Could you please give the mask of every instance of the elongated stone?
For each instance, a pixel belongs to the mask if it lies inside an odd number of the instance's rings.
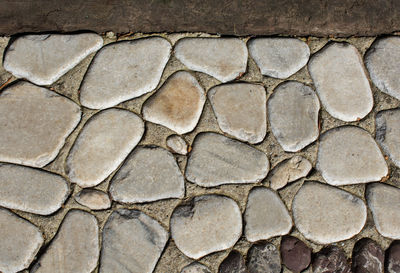
[[[280,254],[276,246],[268,242],[262,242],[253,245],[249,250],[247,254],[247,267],[250,273],[281,273],[281,261]]]
[[[188,151],[188,145],[184,139],[181,136],[177,135],[171,135],[167,137],[166,142],[166,146],[174,153],[180,154],[182,155],[186,155]]]
[[[206,266],[202,264],[197,262],[194,262],[184,267],[180,273],[211,273],[211,272]]]
[[[229,253],[229,254],[223,261],[220,265],[219,268],[218,273],[248,273],[247,267],[246,267],[244,258],[243,257],[241,253],[235,250],[234,250]]]
[[[102,210],[107,209],[111,207],[111,201],[108,195],[104,192],[99,190],[91,189],[84,189],[78,193],[75,197],[75,199],[78,203],[91,209],[92,210]]]
[[[376,116],[376,140],[383,150],[391,159],[397,167],[400,167],[400,113],[400,109],[389,109],[391,110],[380,111]]]

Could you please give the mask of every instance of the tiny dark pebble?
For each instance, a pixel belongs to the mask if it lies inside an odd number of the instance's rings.
[[[367,238],[363,238],[356,243],[353,250],[352,265],[352,271],[355,273],[382,273],[384,268],[384,252],[380,246],[376,242],[371,239]]]

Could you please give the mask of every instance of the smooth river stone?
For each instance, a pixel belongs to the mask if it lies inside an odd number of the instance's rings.
[[[299,273],[308,267],[311,261],[312,250],[302,241],[297,238],[293,236],[284,236],[281,241],[280,249],[282,261],[282,264],[286,266],[290,270],[295,273]]]
[[[322,183],[309,181],[304,183],[295,196],[292,205],[292,211],[295,224],[298,230],[308,239],[319,244],[327,244],[348,239],[359,233],[362,229],[366,221],[367,213],[367,208],[363,201],[359,198],[343,190]]]
[[[185,174],[187,179],[192,182],[204,187],[211,187],[223,184],[228,184],[255,183],[260,181],[265,178],[269,170],[269,162],[265,153],[256,149],[251,146],[229,138],[222,135],[209,132],[211,133],[201,133],[197,135],[194,141],[192,150],[189,157]]]
[[[112,43],[102,48],[96,55],[88,69],[80,89],[80,101],[83,106],[94,109],[102,109],[111,107],[120,103],[140,96],[151,91],[156,88],[159,82],[165,66],[170,56],[171,48],[171,44],[165,39],[158,37],[151,37],[122,42]]]
[[[7,164],[0,164],[0,205],[11,209],[15,209],[36,214],[45,215],[51,214],[59,209],[65,201],[69,193],[69,186],[66,180],[61,176],[49,172],[22,166]]]
[[[206,266],[202,264],[197,262],[194,262],[184,267],[180,273],[211,273],[211,272]]]
[[[187,256],[193,259],[198,259],[211,253],[227,249],[233,246],[241,236],[242,232],[242,218],[240,209],[236,202],[228,197],[217,195],[205,195],[195,197],[187,203],[179,206],[173,211],[170,222],[171,236],[179,250]]]
[[[260,243],[254,244],[251,246],[247,254],[247,266],[249,273],[281,273],[281,261],[280,254],[276,246],[271,243],[265,241]]]
[[[361,56],[355,47],[346,43],[339,43],[335,42],[327,45],[310,59],[308,66],[311,77],[315,85],[319,97],[327,112],[332,116],[338,119],[349,122],[358,120],[364,118],[371,110],[373,106],[373,98],[371,89],[368,79],[366,75]]]
[[[171,151],[171,152],[182,155],[186,155],[188,151],[188,145],[184,139],[181,136],[177,135],[174,134],[167,137],[166,141],[166,145]]]
[[[365,130],[355,126],[342,126],[330,130],[324,133],[320,138],[317,161],[317,168],[329,185],[342,185],[364,183],[379,181],[388,174],[388,168],[384,158],[378,146],[370,134]]]
[[[376,116],[376,140],[381,147],[385,154],[387,154],[397,167],[400,167],[400,109],[389,109],[391,110],[380,111]]]
[[[245,261],[241,253],[235,250],[232,250],[229,254],[222,262],[219,267],[218,273],[249,273],[246,266]]]
[[[0,97],[0,161],[13,163],[36,167],[42,167],[48,164],[56,157],[63,146],[67,137],[74,129],[78,124],[81,118],[81,111],[79,106],[70,100],[47,89],[36,86],[27,82],[20,82],[2,90]]]
[[[100,183],[105,179],[118,167],[140,140],[144,132],[144,123],[139,116],[127,110],[115,109],[108,109],[98,113],[89,119],[83,128],[73,146],[67,159],[66,167],[68,175],[72,181],[82,187],[93,187]]]
[[[104,192],[99,190],[91,189],[84,189],[78,193],[75,197],[75,199],[78,203],[91,209],[92,210],[102,210],[107,209],[111,207],[111,201],[107,193]]]
[[[16,39],[9,47],[5,53],[3,66],[8,71],[18,78],[24,78],[38,85],[50,85],[75,66],[90,54],[101,48],[103,44],[103,40],[99,35],[92,33],[83,33],[70,35],[64,34],[25,35]]]

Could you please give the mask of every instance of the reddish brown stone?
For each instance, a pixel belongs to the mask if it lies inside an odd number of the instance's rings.
[[[400,241],[394,241],[387,250],[386,253],[386,259],[385,264],[386,272],[391,273],[396,273],[400,272]]]
[[[316,254],[312,264],[313,273],[351,273],[350,265],[347,260],[345,254],[341,248],[334,246],[329,246],[324,248]]]
[[[355,273],[382,273],[384,266],[384,252],[380,246],[376,242],[371,239],[367,238],[363,238],[356,243],[353,250],[352,259],[352,271]]]
[[[300,272],[308,267],[311,261],[311,255],[312,253],[310,248],[303,242],[297,238],[292,236],[284,236],[281,241],[281,247],[280,247],[282,263],[289,269],[293,272],[296,273]]]

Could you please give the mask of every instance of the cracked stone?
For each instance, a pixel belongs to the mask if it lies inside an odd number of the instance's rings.
[[[298,230],[308,239],[319,244],[327,244],[348,239],[359,233],[362,229],[366,221],[367,213],[367,208],[363,201],[359,198],[341,189],[317,182],[310,181],[304,183],[295,196],[292,205],[292,211],[295,224]]]
[[[187,179],[192,182],[204,187],[214,187],[222,184],[245,183],[255,183],[260,181],[265,178],[269,170],[269,162],[265,153],[256,149],[251,146],[229,138],[219,134],[208,132],[210,133],[201,133],[197,135],[193,143],[193,148],[190,154],[186,168],[185,174]]]
[[[235,38],[185,38],[178,41],[175,47],[175,56],[187,67],[192,70],[205,73],[212,76],[222,82],[227,82],[233,80],[246,71],[248,55],[246,44],[242,40]]]
[[[281,273],[281,261],[280,254],[277,248],[272,244],[268,242],[259,243],[252,245],[247,254],[247,265],[249,273]]]
[[[137,147],[131,154],[112,179],[109,190],[113,200],[124,203],[135,203],[148,202],[171,198],[183,198],[185,191],[184,178],[173,155],[166,150],[160,147]]]
[[[317,168],[329,185],[346,185],[351,184],[366,183],[375,181],[379,181],[388,174],[388,168],[384,158],[378,146],[370,134],[365,130],[355,126],[342,126],[330,130],[324,133],[320,138],[317,161]]]
[[[171,152],[182,155],[186,155],[188,151],[188,145],[184,139],[181,136],[177,135],[171,135],[167,137],[166,141],[166,145],[171,151]]]
[[[363,238],[356,243],[353,250],[352,261],[352,272],[357,273],[382,273],[384,270],[384,252],[380,246],[376,242],[371,239],[367,238]]]
[[[389,247],[386,252],[386,256],[385,269],[387,273],[396,273],[400,272],[400,241],[393,241]]]
[[[98,113],[89,119],[83,128],[73,146],[67,159],[67,172],[72,182],[76,183],[82,187],[90,187],[95,186],[105,179],[118,167],[140,140],[144,132],[144,123],[139,116],[127,110],[115,109],[108,109]]]
[[[0,132],[0,161],[13,163],[36,167],[42,167],[48,164],[56,157],[63,146],[67,137],[74,129],[78,124],[81,118],[81,111],[79,106],[70,100],[47,89],[36,86],[27,82],[20,82],[2,90],[0,97]]]
[[[312,272],[317,273],[351,273],[351,269],[350,265],[347,260],[346,256],[343,250],[336,246],[332,245],[324,248],[315,255],[312,266]]]
[[[291,38],[256,38],[251,40],[248,44],[250,54],[260,69],[262,74],[268,76],[281,79],[286,79],[298,71],[307,64],[310,54],[310,50],[307,44],[299,39]]]
[[[333,117],[347,122],[359,120],[363,118],[372,110],[373,104],[373,98],[371,89],[363,64],[361,56],[355,47],[346,43],[335,43],[330,43],[312,57],[308,65],[309,71],[319,97],[327,112]]]
[[[263,86],[261,85],[245,83],[236,83],[221,85],[211,88],[208,92],[208,97],[210,101],[217,120],[218,124],[222,131],[240,140],[252,143],[259,143],[265,138],[267,126],[266,115],[266,92]]]
[[[114,106],[124,101],[138,97],[155,89],[159,82],[164,69],[170,56],[171,46],[167,40],[160,37],[153,37],[119,42],[109,44],[101,49],[96,55],[88,69],[80,89],[80,101],[83,106],[94,109],[102,109]]]
[[[225,196],[213,195],[204,195],[195,197],[187,204],[180,205],[173,211],[170,224],[171,236],[179,250],[187,256],[193,259],[198,259],[208,254],[230,248],[235,244],[242,234],[242,218],[240,209],[235,201]]]
[[[188,72],[184,71],[180,71],[175,73],[167,79],[166,83],[144,103],[142,110],[143,118],[148,121],[162,125],[180,134],[184,134],[193,130],[199,121],[206,98],[203,89],[197,81],[195,77]]]
[[[75,196],[75,200],[80,204],[89,208],[92,210],[102,210],[107,209],[111,207],[111,201],[108,195],[104,192],[99,190],[91,189],[83,189]]]
[[[241,253],[235,250],[232,250],[229,254],[222,262],[219,267],[218,273],[248,273],[247,267],[246,267],[244,258],[243,257]]]
[[[99,273],[113,272],[124,273],[152,273],[168,239],[168,232],[155,220],[142,212],[137,210],[120,209],[113,212],[108,219],[103,230],[103,240]]]
[[[389,109],[391,110],[380,111],[376,116],[376,140],[384,152],[386,154],[387,154],[397,167],[400,167],[400,113],[400,109]]]
[[[103,40],[99,35],[92,33],[83,33],[70,35],[61,34],[25,35],[16,39],[10,46],[6,52],[4,58],[4,68],[18,78],[24,78],[38,85],[50,85],[56,81],[90,54],[101,48],[103,44]]]
[[[211,273],[211,271],[206,266],[202,264],[197,262],[194,262],[184,267],[180,273]]]
[[[312,251],[306,244],[297,238],[292,236],[284,236],[281,241],[280,252],[281,252],[282,264],[286,266],[290,270],[295,273],[299,273],[308,267],[311,261],[311,257]]]
[[[317,139],[319,134],[318,123],[318,114],[320,107],[318,98],[314,91],[309,87],[299,82],[293,81],[289,81],[281,84],[274,90],[268,101],[268,115],[272,132],[275,137],[284,150],[290,152],[295,152],[299,151],[313,142]]]

